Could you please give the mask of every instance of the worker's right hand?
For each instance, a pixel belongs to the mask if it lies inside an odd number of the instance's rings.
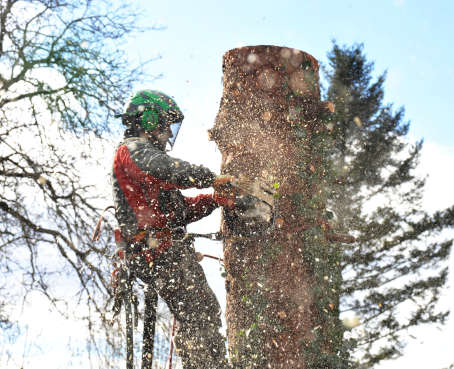
[[[213,187],[215,191],[214,195],[214,199],[217,204],[226,208],[233,208],[235,204],[235,200],[237,195],[237,190],[235,186],[236,181],[235,177],[228,175],[218,175],[213,183]]]

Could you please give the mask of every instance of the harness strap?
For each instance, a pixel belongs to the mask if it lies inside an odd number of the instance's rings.
[[[153,260],[169,247],[171,246],[172,242],[177,240],[180,241],[185,240],[187,235],[183,227],[173,229],[167,228],[155,231],[144,230],[139,232],[127,240],[124,239],[119,229],[115,229],[115,237],[116,243],[119,247],[116,253],[121,260],[125,260],[125,249],[128,244],[137,244],[141,243],[149,247],[144,247],[139,251],[128,256],[128,261],[140,256],[145,255],[146,261],[148,264],[152,264]],[[155,244],[152,244],[155,239]]]

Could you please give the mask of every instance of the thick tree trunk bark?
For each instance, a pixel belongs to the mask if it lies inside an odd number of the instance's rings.
[[[303,344],[312,340],[319,321],[314,294],[314,273],[305,263],[303,233],[308,221],[297,208],[298,196],[311,197],[318,189],[316,185],[310,186],[302,179],[301,171],[315,172],[319,165],[316,156],[307,164],[307,168],[302,168],[301,138],[296,133],[295,125],[304,126],[309,135],[315,130],[320,114],[328,109],[328,104],[320,102],[320,94],[318,74],[319,64],[311,55],[295,49],[271,46],[240,47],[229,51],[223,57],[224,83],[223,96],[215,124],[210,134],[217,144],[222,154],[222,165],[221,172],[252,181],[260,178],[274,184],[277,192],[277,212],[274,229],[268,234],[256,234],[240,237],[244,233],[241,224],[224,221],[232,214],[224,213],[223,231],[227,236],[224,246],[226,274],[227,302],[227,330],[230,356],[239,368],[307,368]]]

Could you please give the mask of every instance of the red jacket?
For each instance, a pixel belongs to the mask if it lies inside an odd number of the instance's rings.
[[[113,193],[117,219],[123,238],[130,239],[143,230],[151,230],[158,231],[168,228],[173,228],[186,225],[210,214],[218,205],[211,194],[204,194],[194,197],[184,197],[179,189],[194,188],[204,188],[211,187],[216,177],[214,173],[202,166],[196,166],[182,160],[171,157],[144,138],[131,137],[124,140],[117,149],[114,157],[112,177]]]

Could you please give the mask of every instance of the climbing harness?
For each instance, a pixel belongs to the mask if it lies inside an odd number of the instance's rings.
[[[122,236],[120,231],[117,227],[114,231],[116,247],[114,254],[114,269],[111,276],[111,284],[115,295],[113,309],[114,317],[120,313],[123,305],[125,310],[126,340],[126,369],[133,369],[134,363],[134,329],[138,324],[138,300],[133,290],[134,278],[131,269],[131,261],[138,256],[145,255],[147,263],[152,267],[154,258],[158,256],[167,244],[175,239],[189,241],[201,237],[219,241],[223,239],[222,233],[218,232],[206,234],[192,233],[187,233],[182,229],[165,229],[153,232],[141,231],[127,241]],[[153,288],[146,286],[144,293],[144,320],[142,350],[142,369],[151,369],[153,364],[154,339],[156,326],[158,295]],[[92,241],[96,241],[100,238],[105,212],[115,207],[109,205],[103,211],[97,223],[92,236]],[[169,355],[169,369],[172,369],[173,344],[176,322],[176,318],[174,317],[171,331]],[[147,246],[139,251],[126,255],[127,244],[135,244],[140,243]],[[199,262],[205,257],[223,262],[221,258],[207,254],[196,253]],[[150,239],[158,240],[158,243],[150,244]]]

